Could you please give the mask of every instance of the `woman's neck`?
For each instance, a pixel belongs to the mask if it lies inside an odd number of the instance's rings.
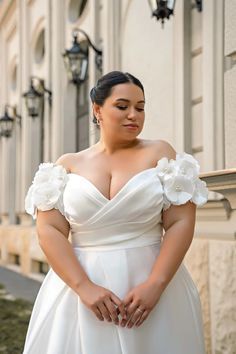
[[[136,146],[140,143],[140,140],[136,138],[130,141],[114,141],[114,139],[112,139],[112,141],[108,139],[100,138],[100,140],[95,144],[99,150],[99,151],[104,153],[108,155],[111,155],[121,150],[126,149],[132,148]]]

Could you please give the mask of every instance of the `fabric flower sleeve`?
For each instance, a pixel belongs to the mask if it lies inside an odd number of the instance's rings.
[[[33,219],[36,219],[37,213],[37,209],[43,211],[54,209],[52,208],[58,209],[64,216],[63,197],[63,192],[65,188],[68,178],[67,172],[63,166],[52,164],[54,163],[41,163],[38,170],[35,175],[32,184],[29,189],[26,196],[25,201],[25,209],[28,214],[32,215]]]
[[[208,196],[208,190],[204,181],[200,180],[199,176],[199,172],[200,168],[198,161],[191,155],[186,153],[178,154],[177,153],[175,161],[174,159],[169,160],[165,157],[159,160],[157,167],[157,172],[160,179],[162,183],[164,195],[164,202],[163,209],[165,210],[169,208],[171,204],[175,205],[179,205],[184,204],[189,201],[194,202],[197,206],[201,206],[207,202]]]

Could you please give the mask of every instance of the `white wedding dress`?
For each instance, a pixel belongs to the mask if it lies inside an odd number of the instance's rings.
[[[205,183],[199,179],[199,164],[190,154],[177,154],[176,160],[161,159],[155,167],[147,169],[133,176],[111,200],[107,199],[89,180],[77,174],[67,173],[65,169],[52,163],[41,163],[26,197],[26,209],[35,219],[37,210],[59,209],[69,222],[71,227],[71,243],[79,261],[93,282],[109,289],[122,299],[130,289],[147,279],[160,251],[163,233],[161,221],[163,208],[167,209],[171,204],[178,205],[183,204],[190,200],[198,205],[203,205],[207,200],[207,189]],[[189,273],[182,263],[147,319],[140,327],[126,328],[105,321],[101,322],[95,316],[80,300],[79,296],[61,280],[59,276],[50,268],[36,299],[28,329],[23,354],[205,354],[201,307],[198,291]]]

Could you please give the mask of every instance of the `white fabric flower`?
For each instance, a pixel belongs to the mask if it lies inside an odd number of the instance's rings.
[[[177,171],[176,172],[176,173],[187,176],[189,178],[195,178],[199,175],[200,167],[198,162],[192,155],[185,153],[181,153],[183,154],[177,154],[176,157],[176,163],[175,163]]]
[[[169,161],[166,157],[163,157],[163,158],[159,160],[156,169],[159,177],[162,181],[163,178],[173,174],[174,170],[173,167],[174,167],[172,162],[174,161],[172,160]]]
[[[178,176],[173,176],[173,177],[166,180],[164,186],[164,192],[169,201],[173,204],[177,205],[186,203],[187,201],[191,199],[194,191],[194,187],[192,181],[186,177],[185,176],[177,175]]]
[[[200,206],[206,203],[206,202],[208,198],[208,189],[205,181],[203,181],[199,179],[198,178],[195,182],[194,194],[193,195],[192,200],[195,204]]]
[[[174,205],[179,205],[184,204],[189,201],[193,202],[197,205],[202,205],[207,202],[208,194],[208,190],[205,182],[201,181],[198,176],[200,168],[198,161],[191,155],[186,153],[176,154],[176,159],[171,159],[169,160],[165,157],[159,160],[156,168],[158,176],[162,182],[163,188],[163,206],[164,210],[168,209],[172,203]]]
[[[33,216],[35,220],[37,209],[44,211],[53,209],[54,208],[59,209],[62,214],[64,213],[62,195],[65,187],[68,180],[68,176],[66,171],[63,166],[57,165],[52,164],[54,163],[43,163],[39,165],[39,168],[34,177],[33,182],[29,189],[25,199],[25,206],[26,212]]]

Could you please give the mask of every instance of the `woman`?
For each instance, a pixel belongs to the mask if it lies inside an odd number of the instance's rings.
[[[26,197],[26,210],[37,219],[37,229],[40,245],[46,255],[51,268],[42,285],[35,303],[25,343],[24,354],[145,354],[205,354],[200,302],[196,287],[182,262],[193,238],[196,206],[207,202],[207,190],[204,182],[199,179],[199,164],[190,154],[179,154],[165,141],[154,141],[136,138],[143,129],[145,100],[143,85],[131,74],[114,71],[100,78],[90,94],[93,106],[94,118],[100,128],[100,140],[86,150],[64,155],[54,164],[48,163],[41,164]],[[71,242],[67,241],[71,231]]]

